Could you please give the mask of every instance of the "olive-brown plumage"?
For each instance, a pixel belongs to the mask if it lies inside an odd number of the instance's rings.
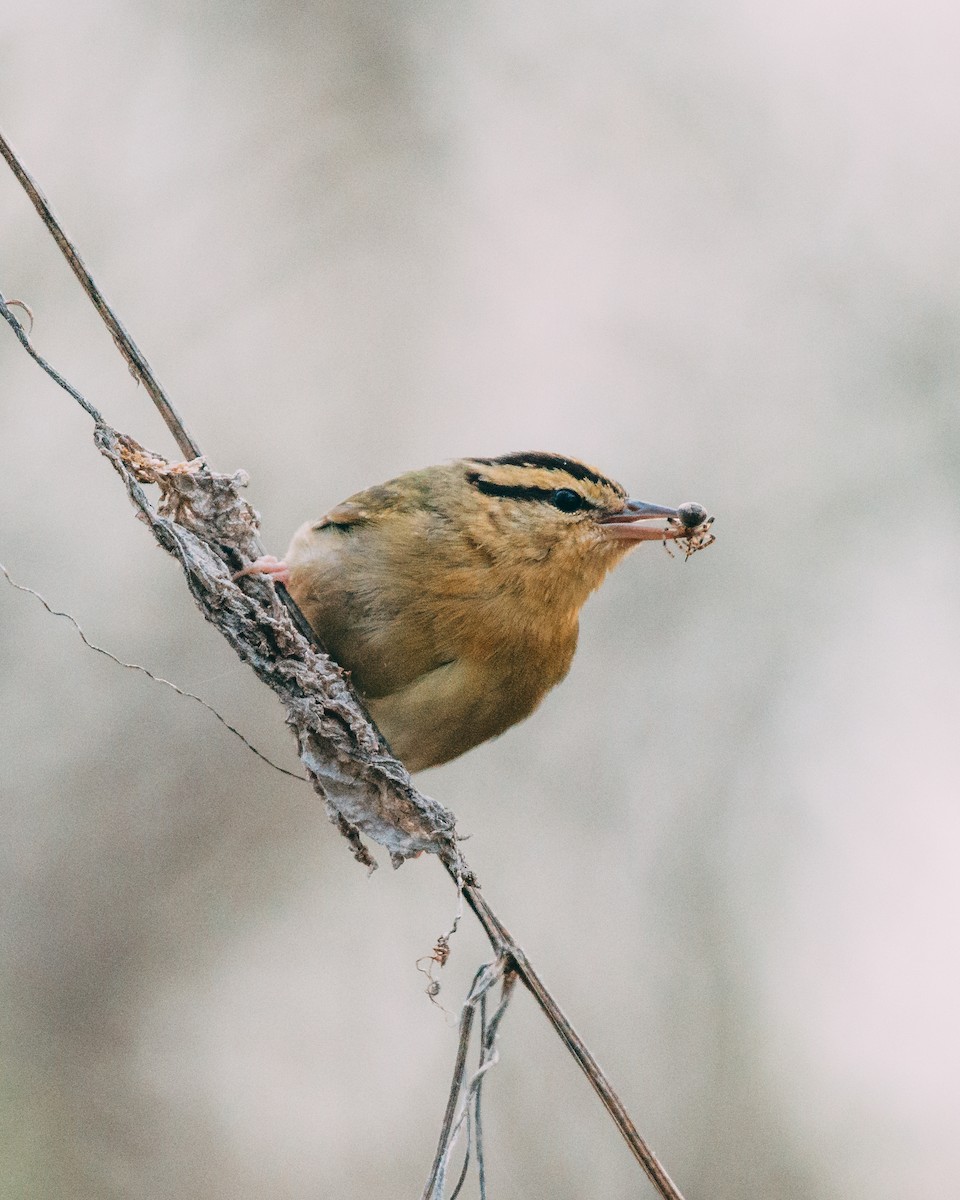
[[[280,576],[329,651],[347,670],[395,754],[413,771],[447,761],[523,719],[567,673],[576,647],[580,608],[611,567],[640,540],[677,536],[675,531],[639,524],[649,517],[676,517],[676,511],[628,500],[624,488],[576,460],[533,451],[494,459],[465,459],[409,473],[355,495],[295,534],[282,564],[268,559],[254,567]]]

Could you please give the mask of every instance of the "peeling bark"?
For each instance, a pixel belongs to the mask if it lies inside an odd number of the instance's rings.
[[[201,459],[172,464],[98,420],[94,437],[98,448],[120,474],[140,518],[150,528],[159,544],[181,563],[192,595],[205,618],[217,627],[238,654],[279,697],[298,744],[300,758],[331,819],[350,842],[356,859],[372,869],[377,865],[360,833],[387,849],[395,866],[424,850],[439,854],[447,861],[460,861],[453,813],[419,792],[366,713],[339,665],[303,635],[272,583],[257,575],[234,581],[235,572],[259,555],[259,516],[239,492],[248,479],[242,470],[230,475],[213,473]],[[142,485],[156,485],[161,493],[154,507]]]

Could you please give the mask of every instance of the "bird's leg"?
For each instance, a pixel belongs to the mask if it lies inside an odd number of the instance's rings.
[[[272,555],[263,555],[249,564],[233,575],[234,582],[245,575],[262,574],[271,577],[276,582],[286,585],[289,581],[290,569],[288,564],[283,560],[279,559]]]

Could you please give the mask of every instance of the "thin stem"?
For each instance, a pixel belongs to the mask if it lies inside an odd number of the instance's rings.
[[[438,1193],[438,1184],[442,1185],[442,1171],[451,1136],[464,1076],[471,1032],[475,1014],[475,1007],[467,1002],[462,1009],[457,1054],[447,1105],[442,1123],[437,1149],[430,1173],[422,1195],[422,1200],[434,1200]],[[479,969],[474,979],[473,989],[487,968],[484,966]]]
[[[68,237],[45,197],[4,136],[0,132],[0,154],[6,161],[23,188],[75,274],[84,290],[96,308],[135,377],[141,380],[162,416],[185,458],[191,459],[201,457],[199,446],[189,433],[146,360],[131,336],[122,325],[87,269],[76,248]]]
[[[181,697],[195,701],[213,715],[217,721],[238,738],[249,750],[266,764],[281,773],[301,782],[309,782],[306,777],[277,764],[250,742],[243,733],[223,717],[219,711],[197,694],[183,689],[171,681],[155,674],[141,664],[128,662],[90,640],[76,619],[68,612],[56,609],[37,591],[16,581],[10,574],[4,563],[0,560],[0,572],[14,589],[34,597],[51,616],[66,619],[73,627],[84,645],[122,668],[143,674],[152,681],[168,688]],[[0,315],[4,314],[5,306],[0,296]]]
[[[605,1074],[553,997],[535,970],[524,952],[487,903],[474,882],[464,882],[463,894],[469,906],[483,926],[495,950],[508,956],[518,976],[534,997],[552,1026],[580,1067],[604,1105],[633,1154],[650,1179],[663,1200],[684,1200],[681,1194],[651,1149],[639,1133]],[[448,861],[445,867],[456,883],[456,872]]]
[[[103,417],[95,407],[49,363],[35,350],[27,334],[9,306],[4,296],[0,292],[0,317],[6,321],[28,354],[50,378],[68,393],[88,414],[99,427],[105,424]]]

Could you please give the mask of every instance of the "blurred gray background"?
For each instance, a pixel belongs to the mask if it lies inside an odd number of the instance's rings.
[[[218,469],[247,468],[269,548],[281,554],[294,527],[362,486],[447,457],[541,447],[585,457],[652,502],[700,501],[717,514],[717,545],[686,563],[643,546],[588,605],[572,676],[527,723],[419,782],[456,811],[487,895],[542,971],[688,1199],[893,1197],[960,1193],[960,972],[957,967],[960,620],[958,349],[960,342],[960,20],[944,0],[680,3],[257,3],[34,0],[0,9],[0,120]],[[450,924],[455,896],[432,860],[365,877],[307,789],[266,768],[196,705],[85,650],[72,630],[0,580],[2,1194],[16,1199],[418,1197],[432,1155],[456,1043],[452,1022],[427,1000],[415,963]],[[81,411],[33,365],[0,328],[0,560],[112,650],[199,692],[286,766],[296,762],[275,701],[197,615],[177,570],[138,524]],[[598,1103],[524,993],[503,1025],[502,1060],[486,1087],[490,1193],[497,1200],[653,1195]],[[116,425],[164,453],[174,446],[11,176],[0,170],[0,290],[34,307],[36,344]],[[441,999],[454,1012],[487,947],[470,920],[455,939]]]

